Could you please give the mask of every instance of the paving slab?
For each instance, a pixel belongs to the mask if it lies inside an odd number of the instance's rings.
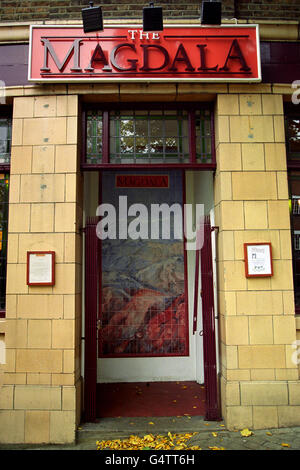
[[[78,426],[76,443],[68,445],[48,444],[42,445],[20,444],[0,444],[0,450],[50,450],[93,451],[97,450],[97,441],[129,438],[132,435],[142,437],[147,434],[158,435],[177,434],[196,433],[185,443],[189,446],[199,446],[203,451],[220,450],[252,451],[261,450],[279,450],[283,451],[300,450],[300,427],[282,428],[276,429],[250,430],[252,434],[247,437],[242,436],[240,430],[232,431],[227,430],[222,421],[217,422],[205,421],[202,417],[174,416],[175,417],[119,418],[104,418],[95,423],[86,423]],[[107,451],[97,451],[101,453]]]

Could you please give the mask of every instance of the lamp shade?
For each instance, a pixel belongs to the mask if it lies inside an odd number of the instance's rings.
[[[82,13],[83,27],[85,33],[97,31],[101,31],[103,30],[103,26],[102,11],[100,6],[96,7],[91,6],[88,8],[82,9]]]
[[[150,7],[144,7],[143,10],[143,31],[162,31],[163,29],[163,9],[160,7],[148,6]]]
[[[219,1],[202,1],[201,14],[201,24],[214,25],[220,25],[221,23],[222,3]]]

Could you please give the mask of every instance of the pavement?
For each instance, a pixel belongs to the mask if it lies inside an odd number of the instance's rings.
[[[205,451],[222,450],[238,451],[277,450],[285,451],[300,450],[300,427],[256,430],[234,431],[228,431],[222,421],[218,422],[205,421],[202,417],[181,416],[181,417],[124,418],[104,418],[95,423],[85,423],[78,427],[76,443],[68,445],[52,444],[39,445],[21,444],[0,444],[0,451],[6,450],[11,451],[38,450],[57,451],[61,450],[82,451],[96,451],[100,454],[112,455],[112,452],[97,450],[97,442],[127,439],[131,436],[164,435],[168,437],[168,433],[185,435],[189,433],[193,434],[185,443],[188,448],[196,446]],[[198,450],[188,450],[198,458]],[[116,451],[116,455],[125,455],[120,452]],[[154,449],[149,449],[151,455]],[[136,451],[130,454],[137,455]],[[181,454],[185,451],[176,451]],[[179,463],[174,461],[166,463]],[[149,455],[142,452],[142,455]]]

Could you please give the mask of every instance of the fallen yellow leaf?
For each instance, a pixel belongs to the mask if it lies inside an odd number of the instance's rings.
[[[281,446],[284,447],[290,447],[290,444],[286,443],[281,443]]]
[[[129,441],[131,444],[135,445],[139,445],[140,441],[140,439],[138,437],[134,436],[130,436]]]
[[[247,428],[243,429],[241,432],[240,430],[240,434],[244,437],[248,437],[253,434],[252,431],[251,431]]]
[[[155,449],[159,450],[164,449],[165,449],[164,445],[165,444],[162,443],[158,444],[156,447],[155,445]]]
[[[213,437],[217,437],[219,435],[215,432],[212,432]]]
[[[154,425],[154,423],[152,422],[147,423],[150,425]]]
[[[270,432],[266,432],[266,435],[271,436],[272,436],[272,433]]]

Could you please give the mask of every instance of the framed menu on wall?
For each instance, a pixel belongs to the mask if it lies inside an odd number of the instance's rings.
[[[256,277],[269,277],[273,275],[272,250],[271,243],[266,242],[266,243],[244,243],[245,265],[245,272],[247,278]]]
[[[55,252],[51,251],[34,251],[30,252],[27,252],[27,285],[32,286],[53,286],[55,283]]]

